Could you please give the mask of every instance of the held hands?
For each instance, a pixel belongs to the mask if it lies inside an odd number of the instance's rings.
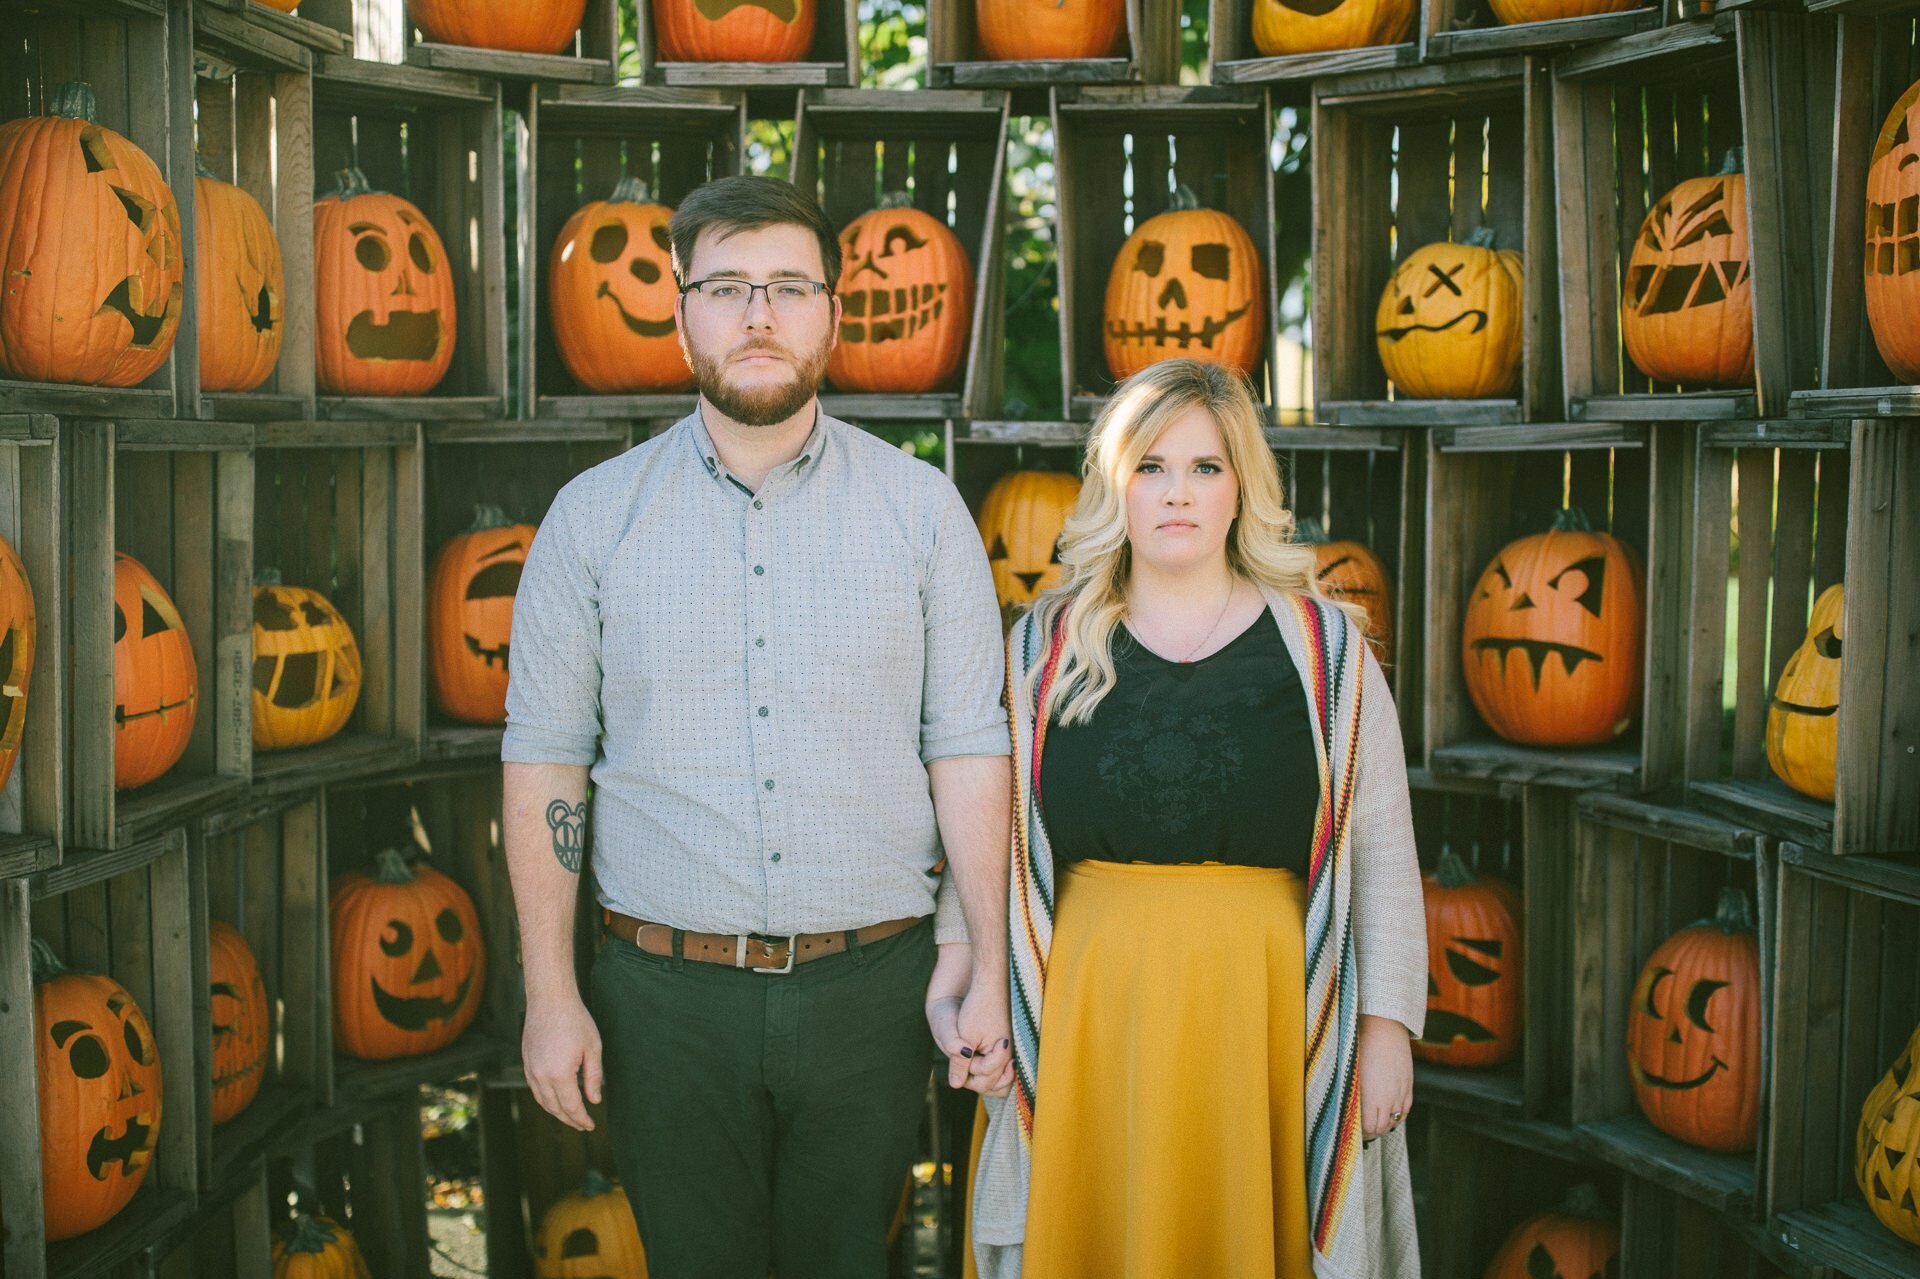
[[[1409,1031],[1395,1019],[1362,1014],[1360,1018],[1356,1058],[1361,1106],[1363,1139],[1370,1141],[1399,1126],[1411,1112],[1413,1075]]]
[[[950,943],[942,946],[927,996],[926,1014],[935,1043],[949,1060],[949,1085],[993,1096],[1005,1096],[1011,1089],[1013,1078],[1009,1014],[1004,980],[976,977],[972,970],[970,945]]]
[[[523,1071],[533,1095],[542,1108],[567,1125],[581,1131],[591,1131],[595,1126],[585,1107],[602,1100],[602,1046],[597,1026],[577,993],[569,997],[553,996],[543,1000],[529,1000],[523,1033]]]

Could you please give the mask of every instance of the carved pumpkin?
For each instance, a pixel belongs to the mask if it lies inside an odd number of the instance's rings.
[[[1811,613],[1807,635],[1783,668],[1768,710],[1766,726],[1766,754],[1773,771],[1791,787],[1814,798],[1831,801],[1835,794],[1838,716],[1844,632],[1844,587],[1836,582],[1820,594]]]
[[[587,0],[408,0],[407,13],[428,42],[528,53],[552,55],[568,51],[581,24]]]
[[[0,536],[0,627],[5,629],[0,635],[0,790],[8,783],[23,736],[27,711],[27,698],[36,651],[37,615],[33,589],[22,561],[10,542]]]
[[[816,0],[658,0],[653,5],[657,62],[792,62],[802,59],[813,44],[816,20]]]
[[[1638,554],[1616,537],[1591,530],[1580,511],[1563,509],[1549,532],[1522,538],[1506,546],[1485,569],[1471,592],[1462,633],[1462,658],[1468,695],[1486,724],[1506,740],[1534,746],[1594,745],[1614,740],[1629,728],[1640,699],[1644,580]]]
[[[510,523],[498,507],[480,506],[470,530],[449,540],[436,556],[429,579],[428,626],[431,684],[435,705],[448,716],[475,724],[504,723],[514,594],[536,530],[531,525]]]
[[[330,1218],[310,1216],[301,1212],[286,1228],[276,1234],[272,1250],[273,1279],[371,1279],[370,1271],[351,1233]]]
[[[1317,582],[1328,597],[1360,605],[1367,616],[1366,635],[1378,661],[1384,666],[1391,664],[1393,635],[1393,588],[1385,566],[1364,544],[1354,540],[1331,541],[1318,521],[1309,517],[1297,521],[1296,539],[1315,548]]]
[[[128,992],[110,977],[72,972],[59,963],[44,941],[32,942],[34,1035],[37,1062],[41,1173],[47,1240],[71,1239],[108,1221],[133,1198],[150,1166],[162,1117],[162,1072],[156,1042],[147,1019]]]
[[[1751,254],[1748,234],[1745,177],[1738,169],[1739,151],[1734,150],[1718,175],[1683,181],[1656,202],[1644,220],[1629,256],[1622,303],[1622,339],[1633,364],[1653,380],[1691,386],[1743,386],[1752,384],[1754,368]]]
[[[975,0],[976,57],[991,61],[1064,60],[1097,58],[1124,53],[1126,17],[1123,0]]]
[[[333,890],[330,911],[335,1043],[342,1052],[367,1061],[428,1054],[453,1042],[472,1023],[483,999],[486,964],[477,915],[469,895],[453,880],[425,865],[409,866],[397,848],[379,851],[374,873],[354,872],[341,878]]]
[[[1911,1243],[1920,1244],[1920,1209],[1915,1200],[1920,1190],[1920,1028],[1916,1029],[1903,1052],[1865,1099],[1856,1133],[1855,1180],[1874,1215],[1892,1232]]]
[[[84,83],[70,81],[53,90],[44,116],[19,118],[0,125],[0,375],[21,380],[133,386],[163,366],[173,346],[183,297],[184,268],[180,222],[173,194],[152,159],[123,136],[94,122],[94,91]]]
[[[1436,872],[1423,876],[1429,972],[1429,993],[1423,1037],[1412,1043],[1413,1054],[1420,1059],[1451,1066],[1484,1067],[1508,1061],[1518,1049],[1523,1015],[1523,947],[1520,900],[1512,888],[1499,880],[1479,877],[1450,850],[1442,850]]]
[[[297,9],[298,0],[257,0],[267,7],[285,13],[292,13]]]
[[[1614,1279],[1621,1234],[1592,1185],[1576,1186],[1560,1209],[1527,1219],[1510,1234],[1485,1271],[1484,1279]]]
[[[1885,120],[1873,148],[1866,183],[1866,220],[1864,264],[1864,294],[1867,315],[1879,353],[1897,378],[1909,383],[1920,380],[1920,293],[1920,149],[1915,131],[1920,129],[1920,81],[1904,91]]]
[[[673,210],[650,201],[645,185],[636,178],[623,178],[606,201],[588,201],[566,222],[554,244],[548,271],[550,313],[556,345],[569,371],[582,386],[597,394],[683,391],[693,386],[694,376],[678,339],[675,315],[677,288],[672,270],[668,226]]]
[[[281,348],[285,318],[285,288],[282,255],[272,226],[260,204],[243,189],[202,172],[195,179],[196,289],[201,389],[212,392],[245,392],[258,387],[272,374]]]
[[[1042,592],[1060,584],[1064,577],[1057,548],[1064,524],[1077,502],[1081,486],[1076,476],[1048,472],[1018,471],[1003,475],[989,491],[979,510],[978,526],[987,549],[993,582],[1004,615],[1031,604]]]
[[[442,240],[423,212],[402,197],[374,192],[358,169],[341,171],[338,191],[315,204],[316,383],[320,392],[342,395],[422,395],[437,387],[451,364],[456,335],[456,312],[451,266]]]
[[[255,1099],[262,1082],[273,1039],[271,1009],[257,961],[245,938],[232,926],[218,919],[209,922],[210,994],[212,1051],[212,1123],[225,1123],[240,1113]]]
[[[829,358],[828,375],[836,389],[852,392],[919,394],[947,385],[961,369],[967,351],[972,310],[972,266],[961,240],[939,219],[912,207],[910,195],[895,193],[884,198],[878,208],[854,219],[840,234],[844,266],[837,291],[843,307],[837,342]]]
[[[1658,946],[1647,961],[1634,988],[1628,1022],[1627,1051],[1633,1090],[1642,1111],[1655,1127],[1680,1140],[1718,1152],[1750,1151],[1756,1141],[1759,1103],[1761,1023],[1758,944],[1751,906],[1741,889],[1723,888],[1714,918],[1680,930]]]
[[[1512,24],[1601,15],[1629,10],[1641,6],[1644,0],[1487,0],[1499,23]]]
[[[1170,209],[1138,225],[1111,267],[1104,305],[1104,352],[1111,374],[1119,381],[1160,360],[1182,357],[1220,364],[1250,376],[1259,358],[1265,330],[1260,260],[1249,234],[1228,214],[1199,208],[1195,194],[1181,186]]]
[[[1376,343],[1382,362],[1399,398],[1486,398],[1508,395],[1516,387],[1522,358],[1523,268],[1518,252],[1492,249],[1493,233],[1483,226],[1465,243],[1440,242],[1415,249],[1395,270],[1376,310]]]
[[[539,1279],[647,1279],[647,1266],[628,1197],[623,1187],[590,1168],[586,1173],[584,1189],[553,1202],[542,1218],[534,1239],[535,1272]]]
[[[1254,0],[1251,31],[1255,48],[1266,57],[1333,51],[1397,43],[1406,40],[1419,6],[1414,0]]]
[[[316,591],[279,584],[278,574],[265,573],[253,592],[252,736],[256,750],[271,751],[312,745],[330,738],[348,723],[357,701],[363,678],[361,658],[353,632],[338,610]]]
[[[144,566],[125,553],[116,553],[114,580],[115,642],[113,652],[115,706],[114,773],[116,789],[129,789],[154,781],[177,763],[190,741],[197,709],[197,668],[191,640],[176,606],[162,586]]]

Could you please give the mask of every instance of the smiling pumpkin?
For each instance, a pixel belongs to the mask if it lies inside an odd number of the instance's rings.
[[[376,854],[373,873],[357,872],[344,876],[334,889],[330,909],[335,1043],[341,1050],[360,1059],[379,1060],[430,1053],[452,1042],[470,1025],[478,1011],[487,967],[478,918],[470,897],[455,881],[426,866],[410,866],[398,849],[385,849]]]

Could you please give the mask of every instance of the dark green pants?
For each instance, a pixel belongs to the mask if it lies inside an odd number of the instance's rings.
[[[887,1270],[885,1235],[912,1157],[934,1052],[922,1009],[936,951],[929,921],[893,937],[771,975],[647,954],[616,938],[604,942],[592,970],[591,1007],[602,1035],[609,1136],[636,1216],[652,1279],[766,1279],[770,1265],[781,1279],[883,1279]]]

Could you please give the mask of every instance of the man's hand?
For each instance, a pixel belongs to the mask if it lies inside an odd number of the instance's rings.
[[[533,1095],[544,1109],[572,1128],[590,1132],[595,1126],[587,1111],[587,1103],[598,1104],[602,1098],[602,1045],[597,1026],[583,1001],[575,994],[569,999],[554,995],[541,1002],[529,1001],[523,1034],[523,1070]]]
[[[1411,1112],[1413,1097],[1413,1073],[1409,1033],[1406,1027],[1391,1018],[1363,1015],[1359,1019],[1356,1065],[1360,1090],[1363,1139],[1372,1140],[1400,1125]]]
[[[949,1085],[991,1095],[1004,1095],[1012,1085],[1012,1069],[1004,984],[1000,984],[998,1028],[985,1028],[977,1041],[962,1029],[964,1019],[970,1016],[976,1020],[992,1016],[985,999],[974,1000],[969,1013],[970,991],[990,989],[996,984],[974,973],[971,946],[964,942],[940,945],[935,970],[929,985],[926,1010],[932,1037],[949,1062]]]

